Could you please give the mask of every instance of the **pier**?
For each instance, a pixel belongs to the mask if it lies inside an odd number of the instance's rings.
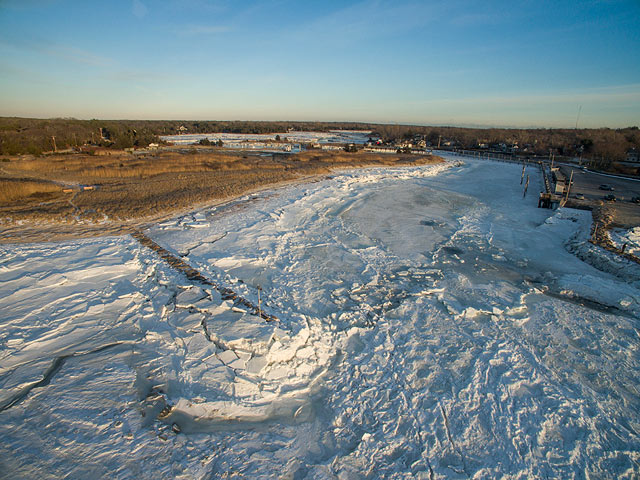
[[[258,306],[246,299],[240,296],[230,289],[217,284],[213,282],[183,260],[179,258],[158,244],[142,232],[138,230],[131,234],[140,244],[156,252],[169,266],[185,275],[190,280],[212,287],[220,293],[223,300],[232,300],[235,306],[245,307],[252,314],[260,317],[267,321],[278,321],[277,317],[267,314]]]

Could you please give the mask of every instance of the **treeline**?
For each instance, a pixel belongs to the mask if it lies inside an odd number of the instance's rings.
[[[401,125],[387,125],[347,122],[293,122],[289,121],[265,122],[249,121],[111,120],[37,119],[0,117],[0,154],[38,154],[53,150],[54,146],[59,150],[90,144],[115,148],[144,147],[153,142],[160,143],[159,136],[183,133],[240,133],[253,134],[286,132],[290,130],[303,131],[354,130],[371,130],[373,135],[389,142],[419,138],[426,140],[433,146],[449,144],[462,148],[475,148],[481,145],[517,145],[519,150],[539,155],[548,155],[550,151],[558,155],[579,156],[596,161],[604,166],[608,163],[625,159],[627,151],[632,148],[640,150],[640,132],[637,127],[618,129],[519,129],[440,127]]]
[[[373,130],[375,124],[347,122],[306,122],[284,121],[150,121],[154,126],[158,135],[167,135],[179,133],[182,126],[185,133],[224,133],[247,134],[259,134],[282,133],[289,130],[300,131],[314,131],[325,132],[331,130]]]
[[[8,117],[0,117],[0,154],[12,155],[19,154],[39,154],[54,150],[54,141],[57,151],[85,145],[96,145],[112,148],[146,147],[151,143],[161,143],[159,136],[183,133],[240,133],[253,134],[283,132],[290,130],[303,131],[326,131],[334,129],[369,130],[374,126],[369,124],[359,123],[327,122],[259,122],[237,121],[169,121],[124,120],[37,119]]]
[[[505,129],[491,128],[483,129],[452,127],[434,127],[391,125],[376,125],[372,130],[384,140],[408,140],[421,136],[433,146],[450,142],[457,147],[471,149],[484,145],[488,146],[502,144],[509,146],[517,145],[520,152],[525,151],[540,155],[547,155],[551,152],[563,156],[581,156],[602,163],[625,160],[628,149],[634,148],[640,151],[640,130],[636,127],[617,129],[602,128],[598,129]]]
[[[0,117],[0,154],[14,155],[27,153],[36,155],[56,149],[63,150],[86,145],[96,145],[115,148],[144,147],[158,140],[157,134],[151,125],[144,121],[118,121],[59,119],[36,119]]]

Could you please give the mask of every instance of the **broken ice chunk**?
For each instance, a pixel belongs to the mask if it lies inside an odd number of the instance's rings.
[[[299,349],[296,353],[296,357],[300,358],[301,359],[306,359],[310,358],[314,356],[315,352],[314,348],[310,346],[306,346],[304,347]]]
[[[217,354],[218,358],[225,364],[228,365],[232,363],[234,361],[238,359],[238,358],[234,351],[232,350],[226,350]]]
[[[246,369],[247,373],[254,374],[258,374],[264,367],[267,363],[267,359],[263,356],[257,356],[252,358],[248,361],[246,365]]]
[[[238,359],[234,360],[228,364],[228,366],[235,369],[239,369],[244,370],[246,367],[246,361],[240,358],[236,358]]]
[[[234,382],[234,391],[235,395],[243,397],[260,395],[259,387],[254,383],[243,379],[237,376]]]
[[[267,373],[266,378],[268,379],[275,380],[288,377],[292,371],[291,367],[285,366],[279,366],[272,369]]]
[[[206,297],[206,293],[199,287],[192,287],[186,290],[185,290],[176,296],[176,305],[181,307],[185,306],[187,307]]]

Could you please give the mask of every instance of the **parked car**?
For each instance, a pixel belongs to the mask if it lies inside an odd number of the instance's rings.
[[[608,191],[612,191],[615,189],[611,186],[606,184],[603,184],[599,186],[599,189],[602,190]]]
[[[585,198],[584,194],[580,193],[576,193],[575,196],[576,199],[580,199],[581,200],[585,199]]]
[[[634,203],[640,203],[640,196],[636,196],[632,197],[630,201]]]
[[[608,201],[612,201],[614,202],[616,201],[616,197],[612,194],[609,194],[604,196],[604,199]]]

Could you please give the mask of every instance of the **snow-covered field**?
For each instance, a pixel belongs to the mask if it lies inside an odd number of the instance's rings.
[[[194,144],[205,138],[212,141],[223,140],[226,146],[239,145],[245,142],[271,142],[278,134],[283,141],[286,138],[289,142],[298,143],[306,143],[317,142],[322,144],[341,143],[350,143],[363,144],[367,142],[371,133],[370,131],[358,131],[337,130],[326,132],[300,132],[296,131],[288,132],[264,134],[245,134],[223,133],[201,134],[188,134],[161,136],[160,139],[179,145],[183,145]]]
[[[568,251],[585,251],[591,215],[581,211],[536,209],[541,176],[532,169],[528,196],[523,199],[519,165],[467,160],[463,163],[412,168],[360,170],[313,183],[255,195],[158,225],[146,233],[218,284],[231,288],[280,320],[268,323],[221,298],[217,291],[189,281],[128,236],[39,245],[1,246],[0,269],[0,471],[9,478],[474,478],[637,478],[640,474],[640,280],[630,263],[623,278],[596,269]]]

